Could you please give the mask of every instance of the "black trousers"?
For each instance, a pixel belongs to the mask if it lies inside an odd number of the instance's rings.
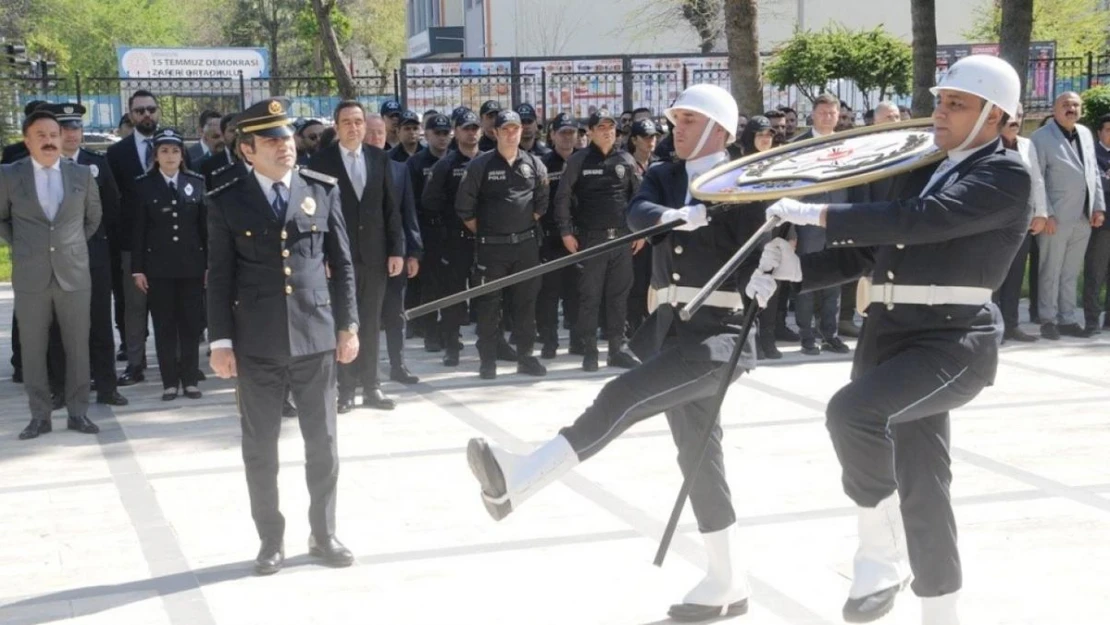
[[[704,533],[723,530],[736,521],[725,473],[722,444],[722,430],[713,411],[714,397],[728,363],[685,360],[676,345],[665,345],[660,352],[644,360],[643,364],[622,374],[605,385],[591,406],[571,425],[560,432],[570,443],[581,461],[589,459],[634,424],[660,413],[665,413],[678,451],[678,463],[684,476],[690,476],[699,457],[701,440],[707,428],[713,429],[706,455],[693,484],[690,500],[700,531]]]
[[[1029,248],[1029,274],[1030,316],[1031,319],[1037,319],[1039,315],[1039,260],[1040,254],[1036,236],[1032,236]]]
[[[109,242],[111,290],[113,298],[113,312],[116,328],[122,344],[126,336],[125,327],[125,312],[124,285],[123,281],[125,277],[122,270],[122,256],[118,241],[115,237],[110,237]],[[127,274],[126,279],[131,280],[131,276]]]
[[[115,343],[112,323],[113,301],[111,270],[110,265],[98,265],[90,268],[92,285],[91,304],[91,319],[89,343],[90,369],[92,378],[95,383],[98,396],[109,396],[117,389],[117,376],[115,356]]]
[[[1107,276],[1110,271],[1110,230],[1103,228],[1093,229],[1089,241],[1084,263],[1084,277],[1083,302],[1086,328],[1098,327],[1101,310],[1100,306],[1099,297],[1102,287],[1107,283]]]
[[[647,308],[647,298],[650,287],[652,268],[652,246],[648,244],[643,246],[640,252],[633,256],[633,278],[632,287],[629,292],[627,312],[628,333],[632,336],[649,314]]]
[[[1017,253],[1005,280],[999,290],[995,292],[994,297],[996,303],[1000,309],[1006,330],[1016,329],[1019,324],[1018,306],[1031,244],[1034,239],[1033,234],[1027,234]]]
[[[262,358],[237,354],[237,397],[241,419],[243,456],[252,516],[260,538],[282,539],[285,528],[285,520],[279,509],[278,476],[279,462],[278,447],[286,389],[290,389],[297,408],[300,429],[305,447],[306,479],[310,497],[309,521],[312,534],[321,539],[334,534],[337,484],[339,461],[337,446],[336,417],[337,404],[335,352],[329,351],[309,356],[292,358]]]
[[[338,364],[338,389],[340,396],[348,397],[356,395],[360,383],[365,393],[380,388],[378,367],[381,319],[388,277],[384,266],[374,270],[360,263],[355,265],[356,298],[359,317],[359,353],[355,361],[349,364]]]
[[[578,280],[579,306],[577,333],[584,341],[586,350],[596,352],[599,309],[603,301],[605,305],[605,328],[611,344],[623,342],[627,315],[628,297],[633,281],[633,258],[631,247],[625,247],[582,262]],[[584,250],[606,242],[609,238],[603,234],[588,233],[579,239],[580,248]]]
[[[381,323],[385,334],[388,354],[391,366],[396,367],[403,365],[404,331],[405,322],[402,316],[403,308],[410,305],[407,302],[409,298],[407,289],[412,287],[412,283],[407,277],[403,270],[400,275],[387,278],[386,292],[382,307]],[[428,324],[425,328],[434,328],[435,324]]]
[[[572,325],[577,322],[578,300],[577,267],[571,266],[557,271],[547,273],[542,276],[536,306],[536,322],[541,341],[546,345],[558,346],[559,316],[559,304],[561,300],[567,303],[566,316]],[[542,262],[548,262],[570,255],[559,236],[547,236],[542,243],[540,253]]]
[[[200,337],[204,321],[203,296],[203,277],[191,278],[148,278],[149,287],[147,298],[153,320],[156,350],[163,388],[194,386],[198,383]]]
[[[421,231],[424,243],[424,254],[421,264],[419,297],[416,303],[423,304],[437,300],[447,295],[444,274],[446,270],[444,255],[446,239],[441,225],[421,222]],[[425,332],[425,344],[429,342],[429,337],[441,337],[440,319],[443,311],[438,311],[413,321],[423,321]],[[406,294],[406,306],[411,307],[410,303]]]
[[[467,288],[474,259],[474,239],[457,234],[447,238],[444,246],[441,263],[440,283],[443,289],[442,294],[444,296],[460,292]],[[466,301],[440,310],[441,319],[440,326],[442,342],[446,350],[461,350],[459,334],[460,328],[468,323],[470,313]]]
[[[949,412],[968,403],[987,385],[987,381],[941,348],[912,347],[860,375],[832,397],[827,406],[827,427],[843,471],[842,478],[845,491],[858,506],[873,507],[896,491],[899,493],[913,577],[912,587],[917,596],[930,597],[956,592],[962,586],[962,573],[957,544],[957,531],[949,493],[952,478],[949,448]]]
[[[476,274],[484,281],[490,281],[537,266],[539,262],[538,246],[536,240],[528,240],[514,244],[484,245],[478,246]],[[530,356],[535,342],[536,324],[535,307],[541,279],[535,278],[517,284],[506,289],[511,295],[512,339],[521,357]],[[480,357],[483,362],[495,361],[500,334],[499,322],[501,317],[502,293],[498,292],[477,298],[474,302],[477,313],[477,345]]]

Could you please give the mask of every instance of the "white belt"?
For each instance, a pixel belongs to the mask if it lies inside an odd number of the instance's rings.
[[[671,285],[667,287],[656,289],[649,289],[648,296],[648,313],[654,312],[659,305],[666,304],[673,306],[691,301],[701,288]],[[715,291],[708,296],[703,305],[712,307],[736,310],[742,308],[742,300],[739,292]]]
[[[885,283],[870,286],[870,302],[883,304],[890,310],[895,304],[934,305],[985,305],[992,300],[992,290],[981,287],[923,285],[905,285]]]

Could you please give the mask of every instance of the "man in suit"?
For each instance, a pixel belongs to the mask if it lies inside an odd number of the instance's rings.
[[[118,228],[119,214],[119,193],[113,176],[103,155],[81,147],[83,140],[83,116],[86,111],[84,106],[74,103],[51,104],[47,110],[55,114],[61,127],[61,150],[63,158],[88,167],[96,180],[102,209],[102,218],[98,229],[88,241],[89,263],[92,284],[89,346],[90,366],[98,403],[119,406],[127,405],[129,401],[118,392],[115,364],[115,344],[112,325],[112,286],[110,245],[107,233]]]
[[[220,118],[219,126],[222,137],[221,148],[200,164],[198,170],[205,178],[206,189],[214,189],[235,178],[242,176],[246,173],[241,161],[235,150],[236,131],[232,121],[236,115],[228,114]]]
[[[1085,257],[1083,300],[1086,332],[1091,335],[1099,333],[1100,304],[1098,298],[1102,288],[1107,283],[1107,276],[1110,269],[1110,224],[1105,219],[1102,226],[1093,231]],[[1106,205],[1110,205],[1110,138],[1110,115],[1104,115],[1098,119],[1096,153],[1097,167],[1101,180]],[[1107,314],[1102,326],[1110,329],[1110,314]],[[1110,306],[1105,306],[1106,310],[1110,311]],[[1106,301],[1110,301],[1109,294]]]
[[[0,236],[12,246],[15,310],[22,329],[24,384],[29,398],[31,421],[19,436],[23,441],[51,431],[51,402],[46,359],[51,324],[56,318],[67,358],[65,398],[69,416],[66,428],[94,435],[100,429],[87,418],[89,387],[89,338],[91,285],[88,242],[100,226],[102,206],[91,169],[61,159],[61,129],[53,113],[35,110],[24,121],[21,130],[31,157],[10,165],[0,166]]]
[[[1039,311],[1042,338],[1057,340],[1063,335],[1082,338],[1089,336],[1076,320],[1076,299],[1079,276],[1092,230],[1103,225],[1106,207],[1102,184],[1102,173],[1098,167],[1093,138],[1089,129],[1078,123],[1082,113],[1082,101],[1078,93],[1068,92],[1057,97],[1054,105],[1053,118],[1031,136],[1046,189],[1048,218],[1044,229],[1037,237],[1039,252]]]
[[[213,154],[221,152],[223,145],[223,133],[220,125],[221,113],[208,109],[200,113],[198,129],[199,140],[186,150],[193,167],[200,167],[203,162]]]
[[[356,101],[342,101],[333,113],[339,142],[322,148],[309,162],[311,168],[337,179],[343,214],[350,233],[351,254],[355,272],[361,347],[358,360],[354,364],[339,367],[339,413],[346,413],[353,409],[357,388],[361,382],[364,391],[363,406],[391,411],[396,404],[380,390],[378,366],[380,319],[388,278],[400,275],[404,267],[405,245],[402,220],[387,153],[378,148],[365,145],[366,117],[362,105]]]
[[[280,101],[267,99],[247,109],[236,119],[244,153],[254,165],[253,171],[209,193],[209,245],[208,310],[212,368],[221,378],[238,377],[237,397],[241,416],[243,453],[252,515],[262,543],[254,567],[261,576],[276,573],[283,565],[285,521],[278,506],[278,445],[285,387],[292,389],[305,448],[310,523],[309,554],[334,567],[350,566],[354,557],[335,536],[335,513],[338,469],[336,438],[335,362],[350,363],[360,350],[354,284],[346,227],[335,186],[335,179],[309,170],[294,171],[296,153],[291,123]]]

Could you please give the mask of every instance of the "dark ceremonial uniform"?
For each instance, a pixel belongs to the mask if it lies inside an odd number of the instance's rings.
[[[455,207],[461,221],[477,220],[475,273],[482,281],[489,281],[528,269],[539,264],[538,242],[536,236],[535,219],[546,212],[549,199],[545,167],[538,157],[520,149],[514,163],[509,163],[498,151],[494,150],[478,156],[471,161],[459,186]],[[535,305],[540,283],[538,278],[520,283],[510,288],[512,311],[513,342],[521,359],[530,357],[535,339]],[[497,355],[501,292],[479,297],[475,303],[478,314],[477,330],[479,355],[483,363],[494,363]]]
[[[204,322],[203,298],[208,246],[204,178],[195,172],[180,171],[171,183],[157,168],[140,177],[136,184],[142,201],[135,214],[132,269],[133,274],[145,274],[149,285],[147,299],[151,310],[159,368],[164,389],[195,387],[198,382],[200,337]]]
[[[994,380],[1003,326],[998,308],[991,301],[991,292],[1001,286],[1030,221],[1030,177],[1022,162],[996,141],[973,152],[931,180],[931,167],[898,179],[894,201],[859,204],[829,205],[827,219],[828,250],[802,256],[803,291],[829,287],[870,275],[873,281],[872,298],[855,356],[851,383],[832,397],[827,406],[827,425],[842,466],[844,490],[859,506],[872,507],[899,490],[916,595],[926,598],[957,592],[962,583],[955,522],[950,501],[949,411],[967,403]]]
[[[700,442],[706,428],[713,427],[713,434],[689,497],[701,532],[715,532],[726,528],[736,520],[723,467],[722,432],[712,408],[720,380],[738,340],[735,330],[727,326],[741,302],[740,291],[758,264],[759,253],[756,249],[724,287],[716,292],[690,321],[682,321],[676,311],[757,231],[764,221],[763,211],[742,209],[714,214],[709,225],[690,232],[673,231],[654,241],[652,287],[653,311],[632,339],[631,348],[644,363],[609,382],[588,409],[570,426],[561,431],[582,461],[592,456],[635,423],[662,412],[666,414],[678,451],[679,466],[685,475],[691,472],[700,452]],[[628,209],[628,222],[634,231],[657,225],[666,209],[689,205],[689,180],[685,161],[661,164],[648,170]],[[755,364],[754,336],[750,336],[737,371],[751,370]],[[709,163],[723,163],[726,153],[721,152]]]
[[[257,174],[251,173],[209,193],[209,263],[208,294],[209,331],[214,350],[222,340],[232,341],[238,368],[237,394],[242,421],[242,443],[253,520],[262,539],[281,541],[286,523],[278,508],[278,445],[282,406],[287,385],[292,392],[305,445],[307,479],[310,496],[309,520],[313,535],[318,540],[334,534],[338,459],[336,443],[336,330],[357,330],[354,278],[345,222],[340,206],[335,179],[309,170],[292,171],[284,202],[270,202]],[[331,289],[324,267],[331,267]]]
[[[605,154],[593,142],[569,157],[555,198],[555,217],[561,236],[575,236],[582,251],[628,234],[625,215],[628,204],[638,188],[640,179],[634,160],[630,153],[615,147]],[[632,251],[630,245],[582,262],[578,280],[579,306],[577,332],[584,342],[586,357],[596,359],[598,313],[604,298],[610,359],[623,348],[628,296],[633,280]]]

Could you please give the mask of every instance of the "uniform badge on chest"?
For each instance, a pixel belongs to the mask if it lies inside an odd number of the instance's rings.
[[[314,199],[310,197],[305,197],[301,204],[301,208],[304,213],[310,216],[314,215],[317,207]]]
[[[183,189],[185,195],[187,196],[191,196],[193,192],[193,187],[191,183],[187,183],[185,187]]]

